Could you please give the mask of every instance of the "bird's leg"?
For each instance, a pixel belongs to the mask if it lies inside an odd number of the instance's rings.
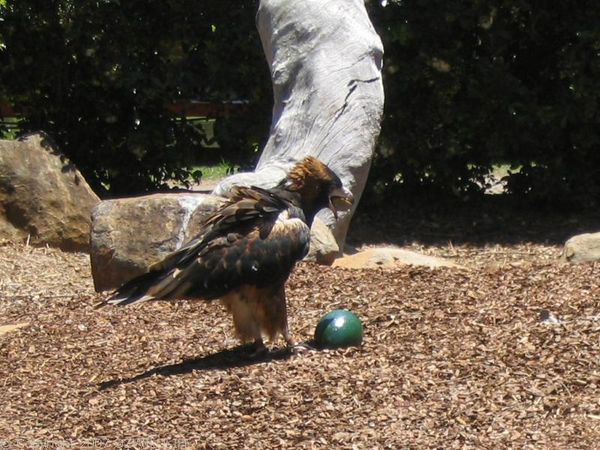
[[[279,330],[286,343],[286,349],[293,354],[297,354],[304,353],[312,348],[306,344],[295,344],[290,334],[287,319],[287,305],[284,285],[282,284],[279,288],[277,294],[279,310]]]

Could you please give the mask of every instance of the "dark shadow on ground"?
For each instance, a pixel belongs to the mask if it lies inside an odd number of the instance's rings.
[[[247,347],[236,347],[236,348],[222,351],[199,358],[188,359],[178,363],[155,367],[133,377],[111,380],[103,382],[98,385],[99,389],[103,390],[134,382],[157,375],[168,377],[190,373],[196,370],[206,371],[215,370],[220,370],[243,367],[275,361],[288,359],[294,354],[291,350],[287,348],[273,350],[255,357],[249,357]]]
[[[404,246],[413,243],[428,245],[467,244],[478,246],[488,244],[509,245],[523,243],[533,243],[551,245],[562,245],[571,236],[587,232],[600,232],[600,212],[597,208],[586,211],[569,210],[563,205],[546,205],[541,209],[513,201],[508,195],[486,195],[481,199],[469,202],[439,202],[423,199],[417,201],[375,206],[361,203],[351,225],[347,241],[349,245],[380,244]]]

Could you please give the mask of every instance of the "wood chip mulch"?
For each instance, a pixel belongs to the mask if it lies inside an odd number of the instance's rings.
[[[29,324],[0,336],[0,448],[252,448],[357,448],[592,448],[600,446],[600,264],[563,265],[552,259],[500,266],[481,265],[464,269],[403,267],[393,270],[352,271],[301,264],[289,281],[290,324],[297,341],[309,341],[320,316],[335,308],[349,308],[361,317],[365,328],[364,344],[358,348],[308,352],[293,356],[277,349],[260,361],[249,361],[239,356],[229,319],[220,305],[181,301],[145,304],[129,308],[91,308],[100,298],[92,289],[87,255],[62,253],[54,250],[5,245],[0,247],[0,324]]]

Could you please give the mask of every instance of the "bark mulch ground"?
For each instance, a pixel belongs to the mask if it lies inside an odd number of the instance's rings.
[[[558,246],[475,247],[459,246],[441,251],[469,267],[463,269],[402,267],[394,270],[351,271],[300,264],[289,282],[290,324],[297,341],[309,341],[320,316],[335,308],[349,308],[360,316],[365,326],[364,344],[358,348],[308,352],[294,357],[277,349],[259,362],[240,358],[228,318],[221,305],[179,301],[147,304],[129,308],[91,308],[101,297],[93,292],[86,255],[11,245],[0,246],[0,325],[28,324],[0,336],[0,448],[324,448],[592,448],[600,446],[600,264],[565,265],[557,262]],[[497,260],[498,253],[513,255],[494,265],[472,262]]]

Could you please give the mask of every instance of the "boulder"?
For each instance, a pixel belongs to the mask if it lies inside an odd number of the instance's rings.
[[[92,216],[90,257],[95,290],[102,291],[116,288],[130,279],[147,271],[150,266],[181,246],[199,233],[202,222],[223,203],[224,198],[211,194],[159,194],[102,201],[93,209]],[[322,264],[331,265],[340,252],[332,232],[324,222],[317,218],[313,223],[311,231],[311,249],[306,259]]]
[[[90,214],[93,208],[100,200],[87,183],[79,171],[62,155],[52,145],[48,138],[42,134],[33,134],[19,140],[0,140],[0,239],[22,242],[27,239],[34,245],[47,245],[69,251],[89,251]]]
[[[412,265],[432,267],[461,267],[448,259],[424,255],[407,250],[393,247],[377,247],[364,250],[352,255],[348,255],[335,260],[332,266],[351,269],[393,268],[403,265]]]
[[[91,248],[90,258],[95,289],[99,291],[114,289],[133,277],[146,272],[151,265],[178,248],[197,234],[202,221],[222,203],[223,198],[205,194],[159,194],[103,201],[94,208],[92,215]]]
[[[567,240],[564,246],[561,258],[564,261],[573,263],[577,263],[591,261],[600,260],[600,232],[594,233],[587,233],[574,236]]]
[[[334,262],[335,258],[339,256],[340,250],[336,240],[331,230],[318,216],[313,222],[310,235],[311,237],[310,249],[308,254],[305,259],[309,261],[313,261],[319,264],[330,265]]]

